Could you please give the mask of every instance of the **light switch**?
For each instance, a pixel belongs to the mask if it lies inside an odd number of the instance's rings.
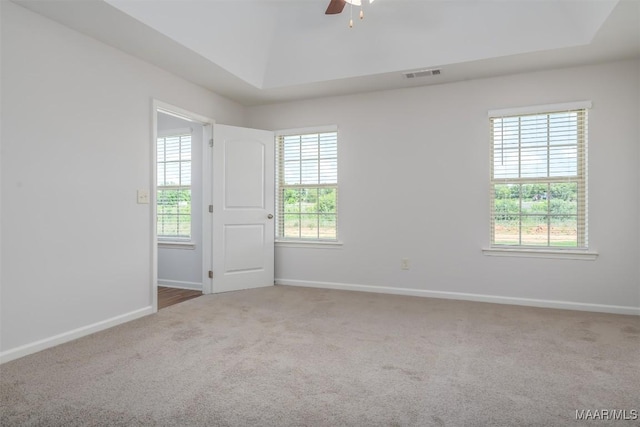
[[[137,203],[140,204],[148,204],[149,202],[149,192],[146,190],[138,190],[137,193]]]

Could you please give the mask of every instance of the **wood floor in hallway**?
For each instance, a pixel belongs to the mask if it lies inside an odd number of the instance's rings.
[[[185,289],[173,288],[169,287],[159,286],[158,289],[158,309],[162,309],[167,307],[202,295],[201,291]]]

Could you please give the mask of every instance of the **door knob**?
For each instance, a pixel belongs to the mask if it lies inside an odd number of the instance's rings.
[[[268,214],[268,219],[273,219],[273,215],[272,214]]]

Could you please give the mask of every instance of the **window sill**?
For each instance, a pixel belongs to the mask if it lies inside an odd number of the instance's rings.
[[[158,248],[169,249],[193,250],[195,250],[196,246],[195,242],[187,241],[182,242],[178,241],[158,241]]]
[[[304,241],[282,240],[275,240],[275,246],[278,247],[305,248],[316,248],[325,249],[340,248],[344,245],[342,241]]]
[[[487,256],[514,257],[539,258],[556,259],[566,259],[591,261],[596,260],[599,254],[596,252],[585,250],[576,250],[548,249],[522,248],[493,247],[489,248],[482,248],[483,254]]]

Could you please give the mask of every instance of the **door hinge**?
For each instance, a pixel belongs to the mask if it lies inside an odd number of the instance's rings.
[[[212,137],[209,141],[209,146],[212,147],[214,146],[214,140]]]
[[[208,272],[208,278],[212,279],[213,277],[213,272],[214,271],[210,270]]]
[[[213,205],[209,205],[208,208],[209,213],[213,213]]]

